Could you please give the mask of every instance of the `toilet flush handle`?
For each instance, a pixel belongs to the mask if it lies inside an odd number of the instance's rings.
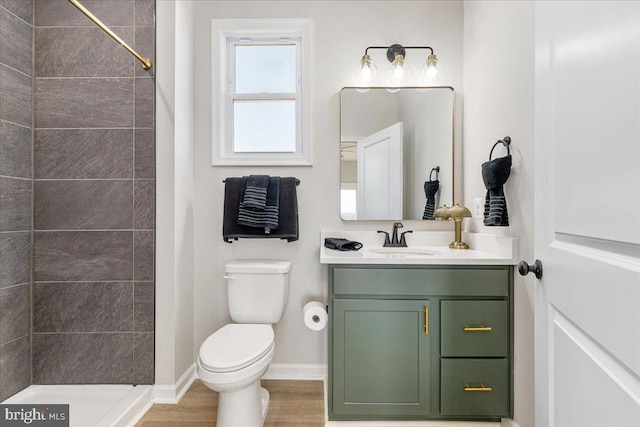
[[[224,279],[233,280],[234,278],[233,276],[225,275],[223,277]]]

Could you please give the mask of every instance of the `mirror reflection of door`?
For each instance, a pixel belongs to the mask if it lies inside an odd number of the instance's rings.
[[[357,142],[357,178],[356,193],[357,203],[356,208],[357,214],[356,219],[388,219],[392,220],[402,218],[403,200],[403,122],[398,122]]]

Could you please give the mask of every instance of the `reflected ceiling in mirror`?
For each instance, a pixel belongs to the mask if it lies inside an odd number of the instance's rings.
[[[454,198],[453,144],[454,138],[454,90],[450,87],[396,87],[392,88],[343,88],[341,92],[341,146],[340,153],[341,175],[341,218],[347,220],[433,220],[433,209],[443,204],[451,205]]]

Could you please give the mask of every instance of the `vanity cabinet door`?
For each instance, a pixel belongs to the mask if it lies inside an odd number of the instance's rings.
[[[430,415],[430,388],[431,368],[430,364],[429,301],[419,300],[334,299],[332,316],[333,327],[330,417],[334,419],[387,419]]]

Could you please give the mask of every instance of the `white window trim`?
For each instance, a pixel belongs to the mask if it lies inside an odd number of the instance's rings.
[[[212,164],[216,166],[261,165],[287,165],[308,166],[312,165],[311,141],[310,87],[311,75],[311,19],[212,19],[212,81]],[[302,38],[301,55],[302,77],[301,108],[302,113],[300,130],[302,139],[297,142],[297,151],[292,153],[232,153],[226,139],[229,135],[226,103],[227,95],[227,75],[228,71],[227,54],[227,38],[251,35],[252,33],[261,36],[267,35],[271,37],[291,37],[296,36]]]

